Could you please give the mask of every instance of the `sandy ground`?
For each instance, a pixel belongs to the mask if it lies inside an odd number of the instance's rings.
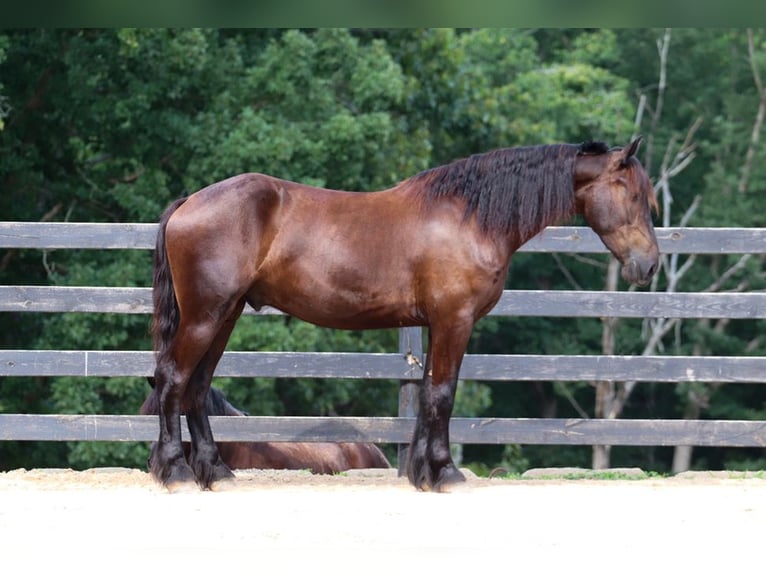
[[[82,472],[49,469],[0,473],[0,562],[4,573],[46,567],[79,572],[157,572],[167,566],[191,572],[234,567],[239,569],[290,568],[283,572],[412,572],[416,568],[503,572],[518,571],[551,572],[560,568],[570,572],[639,572],[763,570],[763,542],[766,529],[766,478],[722,473],[700,473],[667,479],[624,480],[500,479],[469,478],[466,485],[445,494],[417,492],[391,471],[354,471],[340,476],[316,476],[296,471],[237,471],[236,482],[222,492],[185,491],[169,495],[143,471],[124,469],[94,469]]]

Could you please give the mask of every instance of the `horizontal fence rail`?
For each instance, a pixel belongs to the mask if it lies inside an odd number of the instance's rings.
[[[454,419],[451,423],[450,437],[457,443],[506,444],[542,444],[766,447],[766,423],[755,421],[557,419]],[[667,383],[766,383],[766,357],[724,357],[589,355],[466,355],[460,378],[487,381],[593,381],[612,380]],[[766,292],[710,293],[563,290],[559,291],[507,290],[490,314],[496,316],[526,316],[715,319],[766,319]],[[423,362],[419,330],[410,330],[406,345],[400,333],[400,353],[226,352],[215,376],[248,377],[382,379],[413,382],[423,377],[420,365],[404,356],[409,348]],[[397,417],[211,417],[217,440],[408,442],[413,429],[412,409]],[[46,223],[0,222],[0,249],[153,249],[158,225],[152,223]],[[87,377],[150,376],[154,370],[152,351],[24,350],[0,350],[0,376],[40,377],[57,376]],[[68,415],[0,414],[0,440],[44,440],[151,441],[157,436],[157,418],[135,415]],[[41,286],[0,286],[0,312],[151,314],[152,307],[150,288]],[[662,254],[765,254],[766,228],[656,228]],[[549,227],[522,247],[521,253],[607,253],[597,234],[584,227]],[[280,311],[267,307],[256,311],[248,307],[246,314],[281,315]]]
[[[766,423],[758,421],[652,420],[648,419],[578,419],[464,418],[454,417],[450,425],[450,436],[454,442],[484,444],[592,445],[671,446],[680,445],[701,446],[766,447]],[[228,417],[217,416],[209,418],[217,441],[268,441],[405,443],[409,441],[414,427],[414,419],[407,417]],[[19,415],[0,416],[0,440],[107,441],[153,441],[157,438],[158,424],[156,416],[126,415]],[[183,423],[183,440],[189,440],[188,431]]]
[[[158,226],[154,223],[48,223],[26,222],[0,222],[0,248],[59,249],[153,249]],[[763,253],[766,242],[766,228],[686,228],[666,227],[655,229],[661,253],[733,254]],[[589,227],[557,226],[547,228],[520,248],[518,252],[605,253],[606,249],[600,239]]]
[[[766,292],[730,293],[649,292],[560,290],[556,291],[506,290],[497,304],[490,312],[490,316],[616,317],[625,318],[714,318],[759,319],[766,318]],[[151,288],[14,286],[0,286],[0,312],[38,312],[53,313],[66,312],[152,314]],[[247,305],[243,314],[282,315],[281,311],[268,307],[256,311]]]
[[[600,381],[608,380],[669,383],[698,382],[766,383],[766,357],[583,355],[495,355],[471,354],[465,356],[461,370],[461,379],[488,381]],[[394,353],[266,352],[226,352],[216,370],[216,376],[225,377],[325,378],[419,380],[423,374],[419,365],[410,365],[403,355]],[[154,357],[151,351],[60,351],[0,350],[0,376],[151,376],[154,370]]]

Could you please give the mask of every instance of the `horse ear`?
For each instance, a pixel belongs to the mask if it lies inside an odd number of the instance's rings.
[[[635,155],[639,147],[643,137],[639,135],[629,144],[624,148],[623,147],[621,162],[625,165],[627,164],[627,160]]]

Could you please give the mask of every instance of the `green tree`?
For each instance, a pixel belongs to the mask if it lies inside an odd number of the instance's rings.
[[[0,82],[0,132],[4,127],[4,118],[8,112],[6,105],[6,99],[3,95],[3,86]],[[0,65],[5,58],[5,54],[7,49],[8,41],[7,37],[4,35],[0,35]]]
[[[3,154],[0,177],[7,192],[2,199],[7,219],[32,220],[49,217],[86,221],[155,221],[171,199],[238,172],[257,171],[316,184],[365,190],[387,186],[427,166],[428,148],[424,139],[408,137],[402,108],[409,84],[381,41],[362,44],[345,30],[273,33],[200,30],[28,30],[9,33],[8,54],[1,76],[12,78],[5,88],[13,109],[0,144]],[[44,254],[14,254],[6,267],[6,280],[70,285],[150,285],[151,255],[145,252],[112,253],[61,251]],[[236,395],[244,409],[263,414],[308,411],[312,414],[355,412],[374,406],[395,410],[396,392],[381,402],[383,384],[359,399],[348,381],[259,381],[250,392]],[[39,318],[24,340],[6,340],[6,344],[21,348],[146,349],[149,345],[147,317],[65,314]],[[17,412],[135,413],[148,388],[142,379],[55,378],[38,404],[8,403]],[[233,338],[231,348],[257,349],[269,341],[280,349],[371,349],[396,348],[392,333],[353,334],[322,330],[293,320],[244,321]],[[77,466],[100,464],[142,464],[145,457],[136,447],[92,444],[71,445],[67,463]],[[29,315],[2,318],[10,323],[29,324]]]
[[[623,145],[634,131],[645,134],[641,157],[658,186],[665,208],[658,220],[668,224],[762,226],[766,211],[764,147],[761,135],[766,99],[763,82],[766,49],[763,30],[680,29],[562,30],[476,29],[315,30],[25,29],[0,33],[0,209],[5,220],[131,221],[154,222],[171,200],[238,172],[256,171],[323,186],[367,191],[387,187],[425,168],[496,147],[594,139]],[[394,414],[397,383],[268,379],[236,380],[216,379],[238,405],[255,414]],[[19,250],[1,254],[0,274],[3,284],[150,286],[151,260],[149,252],[50,251]],[[0,343],[7,348],[149,349],[148,317],[81,314],[42,315],[0,314]],[[140,379],[6,378],[0,381],[0,412],[135,413],[148,388]],[[596,390],[588,382],[470,383],[461,386],[457,411],[464,415],[515,416],[595,416]],[[764,354],[764,325],[756,321],[690,321],[649,325],[635,319],[614,324],[614,352],[642,352],[646,333],[659,333],[658,353]],[[603,325],[598,319],[534,318],[483,319],[473,335],[471,353],[602,353]],[[763,418],[765,391],[755,386],[639,385],[624,406],[623,417],[723,416]],[[244,317],[231,338],[230,349],[267,350],[394,351],[397,341],[393,331],[361,333],[325,330],[283,317]],[[762,289],[764,281],[762,257],[693,256],[667,262],[656,289]],[[518,254],[511,268],[507,288],[602,289],[608,276],[609,258]],[[143,464],[143,445],[24,445],[0,444],[3,466],[50,465]],[[590,448],[465,446],[463,461],[486,466],[588,465]],[[667,450],[620,448],[612,452],[612,462],[666,471],[673,464]],[[702,452],[693,464],[723,467],[757,465],[760,453],[716,449]],[[663,180],[673,162],[686,162],[682,173]]]

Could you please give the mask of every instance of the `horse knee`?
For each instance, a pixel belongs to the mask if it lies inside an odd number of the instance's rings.
[[[453,410],[457,384],[456,380],[432,386],[432,402],[434,410],[438,416],[450,416]]]

